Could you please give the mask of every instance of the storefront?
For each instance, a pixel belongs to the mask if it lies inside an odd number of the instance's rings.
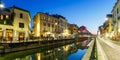
[[[0,30],[0,41],[1,41],[3,37],[3,32],[1,28]]]
[[[25,33],[23,32],[19,32],[19,36],[18,34],[19,38],[18,36],[19,40],[24,40],[25,38]]]
[[[6,29],[6,41],[11,41],[13,38],[13,30],[11,29]]]

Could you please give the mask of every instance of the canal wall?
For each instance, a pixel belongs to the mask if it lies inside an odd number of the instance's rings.
[[[90,60],[91,55],[93,48],[95,40],[93,40],[89,43],[90,45],[86,53],[83,57],[82,60]]]
[[[31,49],[38,48],[50,47],[55,46],[59,46],[72,43],[76,41],[72,39],[65,39],[63,40],[51,40],[37,41],[27,42],[13,43],[2,43],[0,46],[0,53],[7,53],[19,51]]]

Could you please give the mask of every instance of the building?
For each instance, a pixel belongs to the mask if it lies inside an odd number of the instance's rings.
[[[62,32],[63,34],[67,28],[67,21],[63,16],[59,15],[55,14],[57,15],[51,15],[47,13],[38,12],[34,17],[34,24],[33,33],[34,37],[37,37],[35,38],[40,37],[52,37],[56,38],[60,36],[63,36]]]
[[[68,37],[69,33],[68,35],[68,25],[67,27],[68,22],[67,22],[66,18],[60,15],[54,14],[56,15],[52,15],[52,16],[58,19],[58,23],[57,21],[56,23],[58,26],[56,31],[55,29],[56,37],[62,36],[62,38],[64,38]]]
[[[113,26],[114,28],[113,23],[112,14],[107,14],[106,17],[106,19],[104,23],[102,23],[104,24],[98,27],[100,28],[98,28],[100,32],[100,36],[106,38],[112,38],[114,34],[114,30]]]
[[[115,39],[119,39],[120,35],[120,0],[116,0],[118,1],[115,3],[115,5],[112,10],[113,18],[113,23],[114,31]]]
[[[112,38],[113,34],[113,25],[112,14],[107,14],[106,16],[106,20],[101,28],[102,29],[103,28],[104,33],[102,33],[103,36],[107,38]]]
[[[79,27],[75,24],[71,24],[70,23],[69,28],[71,31],[70,30],[72,36],[73,33],[74,34],[78,34],[78,29]]]
[[[26,10],[19,8],[15,6],[14,6],[10,8],[5,8],[1,9],[0,14],[0,38],[1,36],[0,40],[4,40],[8,41],[15,40],[27,40],[29,37],[30,29],[29,24],[31,20],[30,16],[30,12]]]
[[[104,32],[105,34],[104,29],[102,24],[100,27],[99,25],[100,36],[103,37],[104,37]]]
[[[49,35],[50,36],[51,35],[55,35],[53,33],[55,30],[55,23],[53,22],[57,21],[57,20],[48,14],[46,13],[38,12],[34,17],[34,28],[33,29],[34,37],[47,37]]]

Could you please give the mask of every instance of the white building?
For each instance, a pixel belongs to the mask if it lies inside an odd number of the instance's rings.
[[[8,8],[10,9],[5,8],[0,11],[0,38],[1,36],[0,40],[4,40],[8,41],[13,40],[25,40],[29,38],[30,26],[29,25],[31,20],[30,16],[30,12],[26,10],[13,6],[14,7]]]

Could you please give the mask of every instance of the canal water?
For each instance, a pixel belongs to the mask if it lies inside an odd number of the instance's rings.
[[[86,52],[88,47],[87,46],[87,42],[86,44],[84,40],[83,42],[79,42],[65,45],[63,46],[46,48],[47,47],[34,49],[29,50],[16,52],[5,54],[1,54],[0,59],[1,60],[81,60],[84,55]]]

